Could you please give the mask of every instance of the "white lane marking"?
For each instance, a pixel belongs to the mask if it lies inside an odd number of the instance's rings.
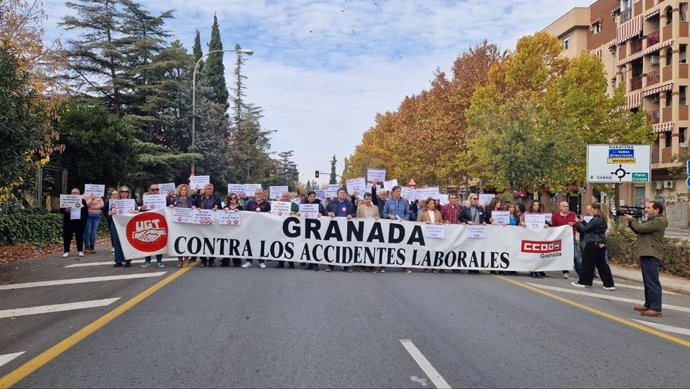
[[[4,355],[0,355],[0,366],[2,366],[7,363],[11,361],[16,358],[25,353],[26,352],[16,352],[18,353],[6,354]]]
[[[620,297],[612,295],[606,295],[595,293],[587,292],[580,290],[575,290],[549,286],[531,283],[526,284],[542,289],[578,295],[598,298],[607,300],[616,301],[640,305],[644,303],[640,300],[638,300]],[[677,311],[690,313],[690,308],[672,305],[664,304],[662,309],[665,309]]]
[[[101,307],[109,305],[120,299],[120,297],[107,299],[94,300],[71,303],[40,306],[25,308],[21,308],[4,310],[0,310],[0,319],[14,317],[48,313],[59,312],[84,309]]]
[[[646,321],[633,319],[633,321],[646,325],[650,327],[658,329],[662,331],[673,333],[690,336],[690,329],[680,327],[676,327],[662,324],[653,322],[648,322]]]
[[[126,275],[110,276],[94,277],[56,280],[14,284],[0,285],[0,290],[9,290],[29,288],[35,287],[52,286],[75,284],[121,280],[142,278],[157,277],[164,275],[167,272],[163,271],[161,272],[143,273]]]
[[[619,287],[638,290],[644,290],[644,286],[639,286],[626,284],[622,284],[616,281],[615,285],[617,288]],[[663,290],[663,293],[665,294],[676,295],[680,295],[677,293],[666,290]],[[603,282],[596,280],[592,282],[595,283],[599,285],[603,285]]]
[[[97,262],[88,262],[73,264],[64,267],[66,268],[73,268],[84,267],[97,266],[114,265],[114,261],[101,261]],[[131,263],[134,264],[140,264],[145,262],[144,258],[139,260],[132,260]],[[177,261],[177,258],[163,258],[162,261],[166,262],[171,261]],[[152,266],[155,266],[155,258],[151,262]]]
[[[431,364],[418,348],[414,345],[412,341],[408,339],[400,339],[400,341],[403,346],[428,377],[434,384],[438,388],[451,388],[450,386],[435,368]]]

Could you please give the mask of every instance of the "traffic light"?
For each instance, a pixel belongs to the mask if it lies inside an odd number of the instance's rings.
[[[315,178],[319,178],[319,170],[316,170],[315,173]]]

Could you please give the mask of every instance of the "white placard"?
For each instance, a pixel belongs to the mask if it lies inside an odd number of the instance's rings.
[[[144,194],[143,197],[143,204],[146,210],[153,210],[165,208],[167,205],[167,196],[164,194],[156,194],[148,195]]]
[[[223,225],[236,226],[240,226],[240,218],[241,212],[236,210],[225,210],[221,211],[217,211],[218,220],[218,224]]]
[[[491,214],[493,220],[492,224],[497,225],[509,225],[510,223],[510,215],[509,211],[492,211]]]
[[[85,184],[84,193],[84,195],[89,196],[94,196],[103,197],[105,194],[105,185],[97,184]]]
[[[60,208],[77,207],[77,208],[82,206],[82,196],[80,195],[71,195],[61,194],[60,197]]]
[[[385,181],[386,175],[386,170],[384,169],[368,169],[367,172],[367,181],[371,182],[376,181],[380,183]]]
[[[325,197],[332,198],[336,198],[337,196],[337,192],[340,187],[340,185],[336,184],[329,184],[324,191]]]
[[[553,214],[551,213],[546,213],[545,216],[545,221],[550,224],[552,222],[552,218]]]
[[[484,206],[489,205],[490,201],[495,197],[495,194],[479,194],[478,203],[480,206]]]
[[[201,175],[199,176],[194,176],[190,177],[190,184],[189,184],[191,191],[203,190],[206,184],[210,183],[210,176],[206,175]]]
[[[215,215],[215,211],[211,209],[194,209],[193,216],[192,224],[210,225],[214,224]]]
[[[633,182],[644,183],[651,182],[651,145],[587,145],[587,172],[586,176],[587,182],[594,183],[629,183]]]
[[[322,201],[324,201],[326,196],[325,195],[325,191],[321,189],[314,189],[313,191],[315,192],[317,199],[319,199]]]
[[[450,203],[449,199],[449,195],[447,194],[441,194],[440,197],[440,206],[444,206]]]
[[[470,239],[486,239],[487,236],[486,231],[487,227],[483,225],[467,225],[467,237]]]
[[[442,224],[423,224],[422,227],[424,237],[430,238],[443,239],[445,238],[446,226]]]
[[[243,194],[247,195],[245,191],[246,189],[244,184],[229,184],[228,183],[227,188],[228,195],[232,193],[236,194],[239,198]]]
[[[245,193],[247,197],[252,197],[255,195],[255,191],[258,189],[263,189],[261,185],[262,184],[244,184],[245,192]]]
[[[354,195],[356,192],[360,197],[365,193],[367,188],[365,179],[362,177],[356,178],[346,180],[346,185],[347,191],[350,195]]]
[[[194,210],[190,208],[175,207],[172,211],[172,221],[178,223],[187,223],[192,224],[194,217]]]
[[[392,180],[386,181],[383,184],[384,189],[391,191],[394,186],[399,186],[397,178]]]
[[[290,215],[292,203],[291,202],[273,201],[271,203],[271,209],[270,213],[279,216],[286,216]]]
[[[536,231],[542,230],[545,226],[545,220],[546,222],[545,214],[541,213],[525,213],[524,216],[525,216],[524,220],[525,220],[526,227]]]
[[[271,200],[279,200],[284,192],[288,192],[288,186],[270,186],[269,189],[269,195]]]
[[[163,194],[167,196],[168,195],[172,192],[172,193],[176,193],[176,185],[173,181],[172,183],[160,183],[158,184],[160,191],[159,193]],[[192,195],[189,192],[188,195]]]
[[[440,199],[439,187],[424,187],[426,188],[421,188],[417,189],[417,198],[425,201],[429,198],[436,199]]]
[[[81,210],[84,208],[80,206],[78,206],[70,209],[70,220],[76,220],[81,219]]]
[[[588,224],[593,218],[593,216],[589,215],[587,215],[583,217],[583,220],[587,222]]]
[[[417,200],[417,189],[407,187],[403,186],[402,188],[401,186],[401,197],[408,201],[413,201]]]
[[[306,218],[315,218],[319,217],[319,204],[299,204],[299,209],[300,215]]]
[[[116,214],[120,215],[127,214],[131,214],[136,213],[136,203],[134,199],[114,199],[109,201],[112,207],[113,215]]]

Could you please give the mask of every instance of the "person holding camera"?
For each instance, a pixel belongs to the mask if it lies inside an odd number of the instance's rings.
[[[600,203],[596,202],[591,205],[592,219],[588,222],[583,219],[581,215],[577,217],[576,227],[580,234],[585,234],[584,242],[585,244],[582,254],[582,263],[578,281],[570,283],[572,286],[583,288],[592,286],[595,267],[598,269],[605,290],[612,291],[616,289],[610,268],[605,259],[605,254],[607,247],[607,240],[606,233],[608,226],[608,212],[605,206]]]
[[[631,215],[622,215],[628,222],[628,226],[638,235],[637,254],[640,259],[641,268],[643,279],[645,299],[644,305],[634,307],[634,311],[639,311],[642,316],[653,317],[662,317],[662,291],[659,274],[663,257],[663,246],[665,230],[668,225],[668,219],[663,215],[664,205],[658,201],[651,201],[646,203],[644,212],[647,216],[647,220],[641,221],[637,220]]]

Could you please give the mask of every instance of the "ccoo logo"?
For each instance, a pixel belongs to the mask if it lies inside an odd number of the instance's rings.
[[[561,251],[561,240],[551,241],[535,241],[521,240],[521,252],[526,253],[540,253],[538,254],[558,252]]]
[[[165,217],[157,213],[149,212],[145,212],[137,215],[130,219],[126,227],[126,237],[130,245],[136,250],[144,252],[156,252],[166,247],[168,238],[168,226]]]

